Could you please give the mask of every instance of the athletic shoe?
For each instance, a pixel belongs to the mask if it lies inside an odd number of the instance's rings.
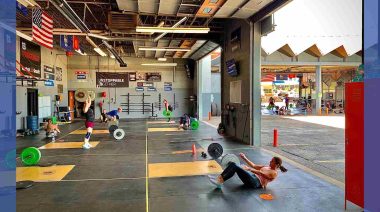
[[[210,176],[208,176],[211,183],[215,185],[218,189],[221,189],[223,184],[218,181],[217,178],[209,175]]]
[[[83,144],[82,148],[83,146],[83,149],[90,149],[91,147],[92,146],[88,143],[84,143],[86,144]]]

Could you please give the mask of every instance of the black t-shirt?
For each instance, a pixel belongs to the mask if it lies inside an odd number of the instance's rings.
[[[87,112],[86,114],[85,112],[86,121],[89,122],[94,122],[95,118],[94,112],[90,107]]]

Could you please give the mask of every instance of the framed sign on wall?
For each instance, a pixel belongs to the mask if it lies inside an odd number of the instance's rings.
[[[157,73],[146,73],[146,78],[145,80],[149,82],[160,82],[161,80],[161,73],[155,72]]]
[[[49,66],[45,65],[44,66],[44,78],[47,79],[51,80],[55,80],[55,76],[54,72],[55,73],[53,68]]]
[[[136,72],[132,72],[134,73],[129,73],[129,81],[136,81]]]

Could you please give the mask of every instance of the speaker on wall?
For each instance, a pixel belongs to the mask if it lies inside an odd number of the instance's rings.
[[[194,79],[194,73],[195,61],[193,60],[189,60],[187,64],[185,64],[185,68],[187,75],[188,78],[190,79]]]

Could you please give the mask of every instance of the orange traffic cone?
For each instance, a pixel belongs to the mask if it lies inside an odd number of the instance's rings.
[[[196,153],[196,147],[194,143],[192,146],[192,154],[195,155]]]

